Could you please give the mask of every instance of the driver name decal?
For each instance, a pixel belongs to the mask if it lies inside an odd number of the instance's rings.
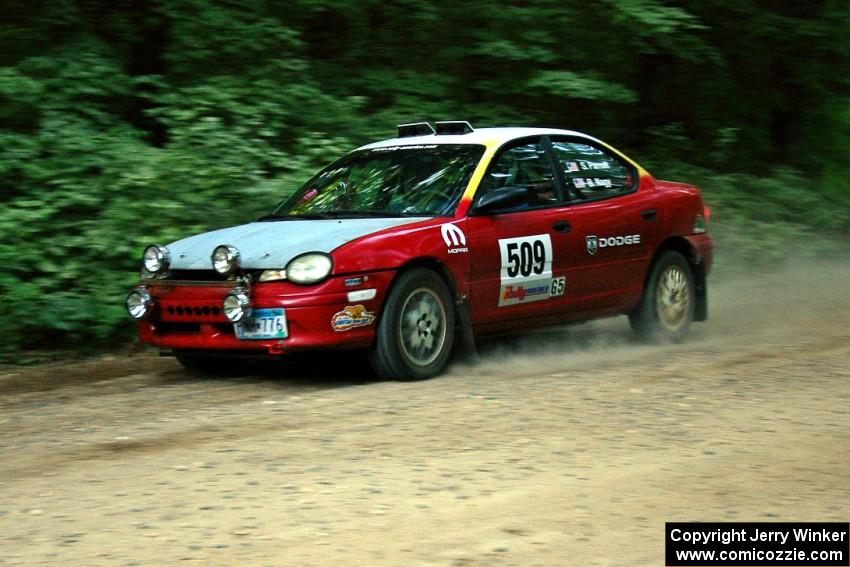
[[[498,306],[507,306],[545,299],[563,292],[563,280],[559,278],[559,293],[553,293],[552,263],[553,255],[551,239],[548,233],[530,236],[505,239],[499,239],[501,263],[499,299]]]

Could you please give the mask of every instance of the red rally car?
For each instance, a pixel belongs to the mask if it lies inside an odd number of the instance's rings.
[[[141,342],[172,351],[187,368],[214,368],[220,354],[258,354],[274,356],[311,348],[368,348],[374,369],[382,378],[421,379],[436,375],[446,366],[457,339],[474,346],[474,337],[502,331],[625,314],[640,338],[681,341],[692,322],[707,319],[707,278],[715,244],[706,229],[709,213],[696,186],[656,180],[635,162],[607,144],[583,134],[565,130],[529,128],[490,128],[474,130],[466,121],[399,125],[397,137],[359,148],[323,169],[268,214],[255,222],[193,236],[165,246],[153,245],[144,250],[141,281],[125,300],[128,311],[137,321]]]

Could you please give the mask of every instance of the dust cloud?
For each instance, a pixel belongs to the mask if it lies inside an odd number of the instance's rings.
[[[622,316],[574,325],[528,331],[482,340],[479,344],[480,361],[476,364],[460,362],[451,366],[449,376],[457,376],[478,373],[484,375],[531,375],[559,372],[566,376],[569,370],[609,363],[635,361],[697,350],[747,347],[748,342],[754,347],[770,339],[802,332],[811,334],[821,328],[828,330],[834,326],[847,327],[850,321],[850,263],[845,259],[797,259],[786,262],[782,267],[762,270],[737,266],[709,276],[709,321],[692,325],[689,336],[679,345],[647,345],[638,341],[632,334],[626,317]]]

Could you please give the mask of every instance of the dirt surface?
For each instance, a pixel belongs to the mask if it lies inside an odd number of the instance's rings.
[[[632,341],[624,318],[492,341],[483,345],[481,365],[454,364],[446,376],[419,384],[370,380],[361,357],[319,356],[321,367],[304,360],[234,378],[201,378],[185,374],[174,360],[147,356],[17,370],[0,375],[0,564],[169,565],[192,562],[215,565],[524,565],[663,565],[664,521],[847,521],[850,484],[850,275],[847,267],[807,266],[768,276],[727,276],[711,289],[711,321],[693,327],[691,338],[682,345],[646,347]]]

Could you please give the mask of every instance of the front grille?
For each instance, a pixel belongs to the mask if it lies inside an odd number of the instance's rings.
[[[215,315],[219,315],[221,311],[218,306],[211,306],[207,305],[203,306],[177,305],[168,305],[164,310],[170,315],[184,316],[189,316],[193,315],[197,316],[206,315],[204,316]]]
[[[189,301],[189,300],[176,298],[172,300],[165,298],[158,299],[159,304],[158,315],[159,320],[165,322],[187,322],[208,323],[225,322],[226,320],[222,312],[220,299],[210,299]]]

